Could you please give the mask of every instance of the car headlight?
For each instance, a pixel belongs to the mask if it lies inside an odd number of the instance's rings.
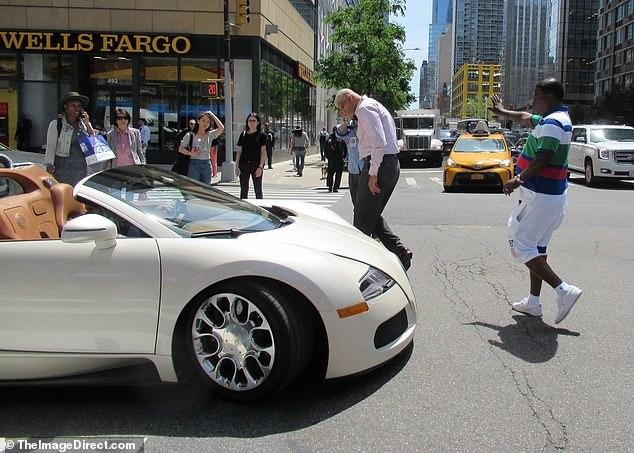
[[[499,164],[500,167],[510,167],[511,165],[511,160],[507,159],[500,161]]]
[[[370,266],[368,270],[359,281],[359,287],[360,291],[363,296],[365,301],[367,301],[382,294],[392,287],[396,283],[393,279],[381,271],[375,268]]]
[[[598,152],[598,157],[601,159],[609,159],[609,150],[605,149],[599,149]]]
[[[453,159],[449,158],[448,158],[446,162],[447,167],[452,167],[457,166],[457,164]]]
[[[431,142],[431,149],[434,150],[442,150],[443,146],[443,142],[437,139],[432,139]]]

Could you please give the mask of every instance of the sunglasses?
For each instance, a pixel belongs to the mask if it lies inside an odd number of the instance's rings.
[[[124,120],[129,120],[129,118],[127,117],[121,116],[117,116],[116,118],[117,120],[121,120],[126,119]]]

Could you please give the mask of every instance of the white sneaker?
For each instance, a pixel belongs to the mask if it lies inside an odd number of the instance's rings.
[[[529,303],[529,299],[530,298],[526,297],[518,302],[512,304],[512,309],[523,314],[534,317],[542,317],[543,313],[542,308],[542,303],[533,304]]]
[[[556,301],[558,308],[554,323],[557,324],[564,320],[568,314],[575,303],[582,294],[582,290],[572,285],[571,284],[567,293],[561,296],[557,295]]]

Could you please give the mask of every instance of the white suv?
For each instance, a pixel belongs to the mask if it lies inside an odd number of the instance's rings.
[[[573,127],[568,166],[569,171],[583,173],[587,184],[591,185],[599,179],[634,179],[634,128],[627,126],[605,125],[578,125]]]

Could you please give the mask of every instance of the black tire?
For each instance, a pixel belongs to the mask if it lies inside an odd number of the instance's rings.
[[[584,177],[585,183],[589,186],[596,184],[597,180],[595,176],[594,177],[592,161],[587,159],[584,165]]]
[[[181,347],[179,352],[185,360],[178,360],[183,366],[183,378],[197,384],[204,384],[220,397],[243,403],[252,403],[270,399],[294,382],[306,367],[312,349],[314,332],[307,310],[300,301],[291,297],[282,289],[270,283],[248,282],[242,280],[221,285],[190,304],[186,317],[186,321],[178,334],[181,336],[178,343]],[[198,310],[219,294],[232,294],[244,299],[257,308],[267,322],[273,337],[274,357],[268,373],[256,387],[248,390],[231,389],[218,384],[203,368],[194,350],[193,329]],[[244,365],[243,370],[248,368]]]
[[[444,190],[447,194],[448,193],[454,192],[454,188],[452,186],[444,185],[443,188],[444,186]]]

